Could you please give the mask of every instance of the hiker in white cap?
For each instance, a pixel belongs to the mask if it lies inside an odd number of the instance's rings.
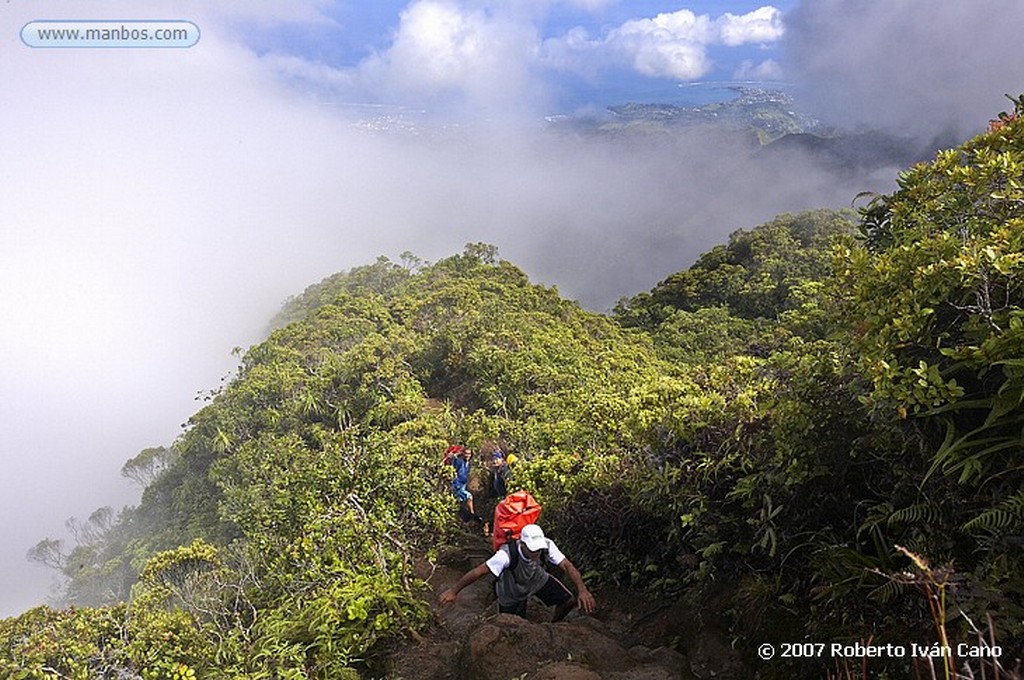
[[[489,572],[497,579],[495,586],[500,612],[525,616],[527,600],[534,595],[546,605],[555,607],[552,619],[555,623],[562,619],[579,603],[584,612],[591,613],[595,610],[596,602],[584,583],[578,570],[536,524],[528,524],[522,530],[518,539],[505,544],[489,559],[466,573],[456,585],[442,593],[439,598],[440,604],[448,604],[455,601],[459,592]],[[561,568],[568,576],[577,590],[575,597],[563,583],[545,570],[544,561]]]

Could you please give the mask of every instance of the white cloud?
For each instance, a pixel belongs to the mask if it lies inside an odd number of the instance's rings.
[[[318,86],[330,89],[344,89],[353,87],[356,83],[356,75],[354,71],[336,68],[320,62],[311,61],[294,55],[277,53],[269,53],[262,58],[263,63],[285,78],[314,83]]]
[[[38,18],[188,17],[204,31],[199,45],[187,50],[33,50],[12,39],[0,44],[0,77],[8,101],[0,110],[0,177],[5,178],[0,218],[0,425],[4,435],[0,448],[0,514],[7,518],[0,531],[0,616],[41,601],[50,578],[24,561],[25,550],[44,536],[59,534],[67,516],[86,516],[97,507],[130,502],[133,493],[117,474],[122,462],[147,446],[169,443],[192,411],[195,390],[214,387],[235,362],[229,350],[255,340],[275,303],[338,265],[346,251],[362,260],[380,250],[354,229],[343,234],[334,220],[341,210],[325,210],[325,196],[339,193],[337,182],[358,186],[351,160],[370,156],[342,122],[290,93],[252,52],[241,47],[224,14],[211,15],[198,3],[96,2],[85,13],[82,2],[14,3],[2,10],[8,31]],[[293,20],[315,16],[265,5],[258,10],[259,21]]]
[[[683,41],[706,44],[713,41],[713,23],[707,15],[696,15],[691,11],[683,9],[672,13],[663,13],[651,18],[629,20],[612,32],[612,36],[618,38],[626,36],[641,36],[645,39],[652,39],[668,41]]]
[[[743,60],[733,74],[733,79],[738,80],[777,81],[784,79],[784,73],[782,67],[775,60],[769,59],[759,63],[749,60]]]
[[[363,66],[368,75],[384,76],[407,88],[420,88],[425,91],[440,89],[475,89],[485,83],[506,80],[509,73],[518,71],[536,46],[537,38],[531,27],[482,9],[468,10],[456,3],[443,0],[418,0],[401,12],[399,27],[392,43],[386,52],[368,60]]]
[[[631,60],[633,66],[639,73],[649,76],[666,76],[686,80],[700,77],[710,70],[711,63],[705,52],[705,46],[713,41],[713,23],[707,15],[698,16],[686,9],[668,14],[660,14],[652,19],[630,20],[610,33],[605,43],[609,48]]]
[[[452,3],[425,0],[414,4],[402,12],[400,28],[393,43],[382,60],[402,78],[410,83],[418,83],[429,89],[454,87],[476,77],[478,73],[492,70],[496,62],[490,41],[495,33],[482,12],[465,12]]]
[[[736,46],[753,43],[767,43],[779,40],[784,34],[783,16],[780,10],[771,6],[764,6],[746,14],[739,16],[727,13],[715,21],[716,31],[721,43],[727,46]]]
[[[282,75],[302,80],[333,92],[342,100],[388,102],[415,106],[428,105],[447,114],[468,110],[487,115],[509,115],[527,108],[544,94],[539,79],[534,78],[540,41],[535,24],[535,7],[469,3],[459,0],[414,0],[399,14],[399,23],[386,47],[371,54],[354,67],[337,67],[293,55],[271,54],[263,58]]]
[[[717,18],[684,9],[647,18],[630,20],[607,32],[603,37],[591,39],[582,29],[576,28],[560,38],[545,41],[544,52],[548,65],[568,70],[587,71],[586,62],[627,64],[639,73],[648,76],[693,80],[705,75],[714,67],[706,49],[712,45],[737,46],[753,43],[767,43],[779,40],[784,32],[782,14],[777,8],[765,6],[744,15],[725,14]]]

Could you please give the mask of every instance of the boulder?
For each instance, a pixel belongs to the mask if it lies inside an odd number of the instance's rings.
[[[648,650],[639,658],[612,636],[601,622],[586,616],[579,616],[569,621],[556,623],[537,623],[508,614],[499,614],[483,622],[469,636],[463,649],[461,664],[461,675],[482,680],[508,680],[524,676],[539,680],[672,680],[683,677],[686,664],[682,656],[664,648]]]

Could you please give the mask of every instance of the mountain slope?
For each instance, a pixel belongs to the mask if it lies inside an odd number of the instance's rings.
[[[821,677],[821,658],[758,658],[758,645],[863,640],[900,645],[999,639],[1003,676],[1023,654],[1024,576],[1020,558],[1024,478],[1016,457],[1021,448],[1024,231],[1024,130],[1017,110],[987,133],[900,175],[898,192],[868,204],[852,237],[848,215],[821,212],[786,216],[736,235],[688,269],[620,305],[614,319],[588,312],[528,278],[484,243],[433,264],[379,262],[327,279],[288,303],[268,339],[246,352],[236,377],[210,399],[173,446],[136,459],[130,470],[155,474],[139,506],[118,517],[98,512],[68,556],[57,542],[41,542],[37,555],[63,569],[75,605],[122,598],[128,603],[34,611],[0,622],[0,670],[23,676],[122,677],[342,678],[375,673],[398,641],[438,620],[426,583],[460,533],[440,454],[449,443],[504,447],[520,455],[515,479],[544,503],[543,523],[596,587],[661,597],[670,607],[733,641],[738,657],[720,657],[718,669],[697,663],[690,648],[684,667],[696,675],[727,667],[755,669],[765,678]],[[567,630],[507,622],[474,626],[457,641],[464,649],[542,634],[561,641]],[[956,659],[872,658],[871,671],[896,677],[958,667]],[[540,655],[516,671],[545,673],[540,661],[586,678],[598,670]],[[657,663],[640,649],[624,665],[605,668],[604,678]],[[823,667],[849,675],[850,663],[836,656]],[[975,671],[994,669],[994,660],[960,659]],[[617,631],[622,649],[632,629]],[[473,483],[487,486],[479,467]]]

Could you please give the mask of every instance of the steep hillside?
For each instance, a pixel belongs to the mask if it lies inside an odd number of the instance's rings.
[[[496,260],[494,248],[475,244],[464,253],[429,266],[405,268],[385,260],[324,281],[288,303],[281,320],[294,319],[244,355],[237,377],[193,417],[136,508],[92,533],[63,560],[58,544],[42,542],[69,579],[69,602],[83,606],[121,598],[158,607],[151,617],[130,616],[126,636],[140,638],[192,622],[179,650],[159,654],[152,664],[122,648],[108,663],[157,668],[167,658],[211,673],[212,664],[236,678],[268,669],[310,669],[327,678],[367,655],[379,641],[421,625],[427,608],[416,596],[423,586],[413,571],[414,556],[433,554],[455,527],[440,454],[450,442],[504,439],[527,462],[536,459],[536,476],[565,476],[568,461],[590,467],[608,466],[605,455],[639,443],[648,428],[635,426],[644,404],[630,393],[644,385],[657,390],[667,372],[646,341],[532,283],[516,267]],[[210,601],[225,591],[235,593],[231,601]],[[130,468],[137,473],[144,467],[140,458]],[[166,612],[161,602],[178,603]]]
[[[118,516],[102,510],[78,527],[76,547],[43,540],[32,553],[63,571],[70,609],[39,608],[0,623],[0,669],[12,677],[186,678],[505,677],[822,677],[909,677],[965,673],[1019,677],[1024,609],[1024,472],[1018,462],[1024,436],[1024,128],[1019,100],[988,132],[900,175],[898,192],[873,199],[857,217],[825,211],[788,215],[735,235],[685,270],[619,305],[613,318],[591,313],[528,278],[484,243],[430,265],[408,254],[330,277],[287,303],[267,340],[245,352],[236,377],[210,397],[173,446],[146,450],[126,465],[126,473],[148,483],[140,505]],[[484,581],[453,609],[438,607],[435,592],[488,552],[482,537],[467,534],[457,518],[441,453],[451,442],[486,448],[498,444],[520,456],[514,478],[544,503],[543,523],[599,594],[600,611],[558,624],[492,616]],[[866,656],[830,650],[879,644],[891,653]],[[951,650],[944,658],[890,651],[936,646]],[[478,467],[472,479],[485,512],[486,474]]]

